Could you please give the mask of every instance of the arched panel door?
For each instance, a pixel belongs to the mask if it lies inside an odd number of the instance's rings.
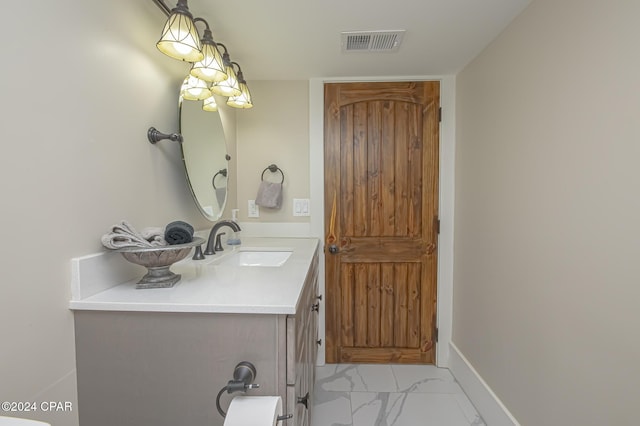
[[[327,232],[325,244],[326,274],[326,359],[328,363],[349,362],[384,363],[435,363],[435,343],[438,210],[439,81],[418,82],[345,83],[327,84],[325,88],[325,226]]]

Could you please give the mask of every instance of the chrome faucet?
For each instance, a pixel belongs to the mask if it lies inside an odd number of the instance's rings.
[[[205,252],[203,253],[206,255],[211,255],[216,253],[214,247],[218,231],[223,227],[226,226],[230,227],[233,231],[238,232],[242,230],[237,223],[233,221],[229,220],[221,220],[216,223],[211,230],[209,236]]]

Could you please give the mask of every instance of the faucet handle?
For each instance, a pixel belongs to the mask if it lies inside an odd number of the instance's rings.
[[[215,245],[214,249],[216,252],[224,250],[221,243],[221,236],[226,234],[223,232],[219,233],[218,233],[215,238]]]
[[[202,252],[202,248],[201,245],[197,245],[199,246],[196,246],[194,254],[192,258],[194,260],[201,260],[205,259],[205,257]]]

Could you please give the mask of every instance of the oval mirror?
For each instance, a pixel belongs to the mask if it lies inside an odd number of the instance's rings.
[[[228,166],[228,157],[224,132],[220,115],[217,111],[213,112],[202,110],[202,101],[184,100],[180,97],[179,106],[180,116],[179,125],[183,140],[181,144],[183,161],[190,188],[196,204],[203,215],[211,221],[216,221],[222,216],[227,198]]]

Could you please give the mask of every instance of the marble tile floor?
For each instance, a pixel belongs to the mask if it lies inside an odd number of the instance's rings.
[[[358,364],[332,364],[316,367],[316,381],[311,426],[486,426],[484,422],[448,369],[439,368],[432,365],[380,365]]]

